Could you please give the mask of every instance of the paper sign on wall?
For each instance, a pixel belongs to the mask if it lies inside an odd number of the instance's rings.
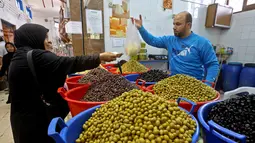
[[[100,10],[96,10],[86,9],[86,21],[87,29],[87,33],[96,34],[101,34],[103,33],[102,20],[102,11]]]
[[[70,21],[65,25],[66,33],[77,34],[82,34],[82,25],[80,21]]]
[[[112,38],[113,46],[114,47],[123,47],[124,45],[124,39],[122,38]]]

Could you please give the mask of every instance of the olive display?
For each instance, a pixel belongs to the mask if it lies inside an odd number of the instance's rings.
[[[254,143],[255,141],[255,95],[246,95],[248,96],[243,96],[229,99],[222,101],[218,103],[213,107],[212,108],[208,115],[208,120],[212,120],[216,123],[226,128],[235,132],[246,136],[246,142],[249,143]],[[232,139],[234,138],[228,137]]]
[[[103,101],[107,101],[111,100],[116,97],[121,95],[123,93],[129,91],[133,89],[138,89],[138,87],[134,84],[129,82],[127,79],[120,75],[114,74],[113,74],[109,72],[110,74],[105,75],[99,78],[100,79],[96,82],[93,82],[88,90],[84,96],[82,100],[85,101],[98,102]]]
[[[206,85],[202,82],[192,77],[186,75],[178,74],[162,80],[154,85],[153,89],[156,95],[160,96],[167,100],[175,100],[179,97],[183,97],[195,102],[199,102],[208,101],[215,99],[217,97],[217,93],[214,89],[209,86]]]
[[[167,74],[168,73],[161,70],[155,69],[157,70],[151,70],[141,74],[140,75],[138,78],[139,79],[141,79],[147,82],[156,82],[161,81],[161,80],[166,78],[170,76]]]
[[[106,70],[102,68],[98,67],[99,68],[96,68],[90,71],[81,78],[78,82],[79,83],[88,83],[95,82],[99,82],[103,79],[104,79],[105,76],[109,76],[111,73]]]
[[[132,72],[130,73],[134,72],[139,73],[146,72],[148,71],[147,67],[146,67],[135,60],[129,60],[129,61],[125,63],[121,66],[123,74],[124,73],[128,73]],[[119,68],[117,71],[119,72]]]
[[[76,141],[76,143],[190,143],[192,140],[192,136],[196,129],[196,122],[184,111],[179,108],[175,102],[170,103],[163,99],[148,92],[144,92],[140,90],[135,89],[124,93],[120,96],[104,104],[93,113],[89,120],[85,122],[83,126],[83,130]]]

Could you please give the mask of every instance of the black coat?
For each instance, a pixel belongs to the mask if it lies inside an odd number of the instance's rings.
[[[15,143],[47,143],[53,141],[47,135],[47,130],[50,120],[54,117],[60,116],[62,117],[66,116],[69,110],[67,104],[57,92],[58,88],[63,86],[66,78],[67,74],[73,73],[97,67],[100,63],[100,59],[98,55],[94,56],[66,57],[61,57],[57,56],[53,53],[41,49],[29,47],[32,45],[24,46],[17,44],[16,43],[19,39],[15,39],[15,45],[19,45],[16,52],[13,57],[11,64],[9,68],[9,93],[12,101],[11,106],[11,124]],[[33,78],[33,76],[28,66],[27,57],[27,52],[33,49],[33,53],[32,55],[38,80],[40,87],[37,86]],[[46,111],[45,105],[41,98],[42,92],[48,102],[54,103],[55,107],[51,110],[50,119]],[[17,34],[16,32],[14,36],[18,37]]]
[[[3,56],[2,62],[2,66],[0,72],[0,77],[3,77],[5,74],[7,70],[8,73],[9,64],[10,66],[11,60],[12,58],[14,53],[12,53],[8,52],[7,54]]]
[[[8,69],[12,59],[13,55],[15,51],[14,52],[10,52],[6,49],[8,52],[7,54],[3,56],[2,62],[2,66],[0,72],[0,77],[3,77],[7,71],[8,74]],[[7,47],[7,45],[10,45],[14,47],[16,46],[12,43],[8,42],[5,44],[5,47]]]

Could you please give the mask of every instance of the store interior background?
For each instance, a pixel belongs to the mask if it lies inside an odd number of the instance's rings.
[[[222,30],[218,28],[206,28],[204,27],[206,16],[207,6],[179,0],[173,0],[173,6],[172,10],[163,10],[162,5],[164,0],[130,0],[130,15],[133,17],[138,17],[139,14],[142,14],[144,21],[144,27],[150,32],[154,35],[158,36],[167,35],[173,35],[173,22],[172,15],[180,12],[185,10],[189,12],[193,15],[193,25],[192,30],[196,33],[209,39],[213,45],[222,44],[226,47],[230,47],[234,48],[234,52],[229,61],[243,62],[244,63],[251,62],[255,62],[255,10],[244,12],[238,13],[233,15],[232,20],[231,28],[227,30]],[[42,1],[32,0],[24,0],[23,5],[29,4],[32,8],[33,15],[33,19],[30,21],[33,23],[41,24],[50,30],[50,39],[54,39],[54,37],[58,35],[58,26],[54,23],[54,19],[59,16],[59,8],[61,2],[57,0],[53,0],[54,4],[54,7],[51,6],[51,1],[45,1],[45,9],[43,6]],[[110,32],[109,17],[111,14],[111,9],[108,5],[109,1],[108,0],[104,0],[104,31],[105,51],[109,51],[124,52],[124,47],[113,47],[112,40],[110,36]],[[25,19],[18,18],[8,11],[3,11],[5,12],[0,12],[0,18],[16,26],[16,28],[20,27],[22,24],[27,23]],[[148,50],[148,54],[165,54],[168,52],[166,50],[154,48],[147,45],[146,47]],[[16,0],[5,0],[9,3],[14,6],[16,6]],[[128,56],[123,56],[122,59],[128,59]],[[215,0],[208,0],[213,2]],[[0,24],[0,28],[2,27]]]

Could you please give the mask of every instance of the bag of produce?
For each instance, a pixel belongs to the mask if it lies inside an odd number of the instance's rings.
[[[134,23],[133,25],[132,22],[129,22],[128,24],[127,31],[126,35],[127,35],[126,39],[125,48],[126,54],[131,57],[134,56],[136,56],[140,50],[141,46],[141,42],[140,38],[138,34],[138,31]]]

